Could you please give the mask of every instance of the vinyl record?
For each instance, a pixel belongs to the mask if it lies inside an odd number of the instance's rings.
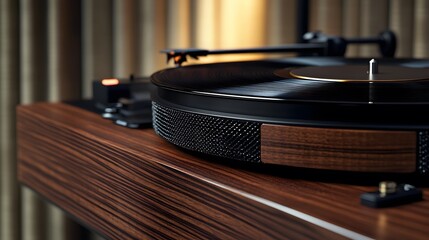
[[[380,69],[386,68],[391,69],[399,68],[415,70],[417,77],[409,79],[392,79],[392,81],[325,81],[310,79],[301,79],[286,75],[281,72],[313,66],[323,68],[329,66],[337,66],[335,72],[329,75],[340,74],[341,69],[360,65],[364,72],[367,67],[369,59],[328,58],[321,57],[286,58],[285,59],[207,64],[168,69],[155,73],[152,77],[152,82],[158,87],[154,94],[155,100],[189,111],[220,116],[231,116],[235,118],[250,119],[257,121],[294,124],[303,125],[307,124],[326,126],[331,124],[335,126],[366,127],[395,127],[412,128],[417,124],[426,127],[429,122],[429,116],[424,109],[429,103],[429,61],[412,59],[383,59],[379,60]],[[382,70],[380,76],[387,75]],[[400,69],[398,73],[404,71]]]

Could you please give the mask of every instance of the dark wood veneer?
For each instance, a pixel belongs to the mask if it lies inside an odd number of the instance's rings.
[[[18,107],[18,170],[19,180],[90,227],[112,239],[178,238],[186,239],[336,239],[365,237],[381,239],[423,239],[428,236],[429,204],[425,201],[389,209],[370,209],[359,204],[359,196],[362,192],[374,190],[374,187],[293,179],[288,178],[286,173],[282,176],[273,175],[268,172],[257,172],[202,159],[180,150],[154,134],[153,129],[133,130],[117,126],[93,113],[65,104],[41,104]],[[424,198],[429,199],[429,191],[424,188]]]
[[[371,130],[349,129],[321,128],[280,125],[263,124],[261,128],[261,160],[266,163],[278,164],[298,167],[350,171],[375,172],[416,172],[416,131]]]

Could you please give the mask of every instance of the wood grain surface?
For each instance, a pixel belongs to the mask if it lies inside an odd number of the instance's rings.
[[[303,127],[282,125],[263,124],[261,128],[261,160],[266,163],[271,163],[299,167],[338,170],[373,172],[416,172],[416,131],[368,130]]]
[[[429,234],[429,205],[426,200],[403,206],[385,209],[372,209],[359,205],[360,193],[376,190],[374,186],[364,186],[357,184],[326,181],[310,181],[307,177],[293,169],[260,170],[243,165],[205,159],[178,149],[154,134],[153,129],[133,130],[117,126],[93,113],[65,104],[40,104],[18,107],[18,173],[20,182],[30,187],[44,198],[57,205],[86,225],[111,239],[345,239],[349,238],[358,239],[372,238],[381,239],[426,239]],[[429,199],[429,192],[425,187],[424,198]]]

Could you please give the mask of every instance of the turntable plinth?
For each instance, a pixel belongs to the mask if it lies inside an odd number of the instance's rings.
[[[156,133],[177,146],[190,150],[236,161],[266,163],[304,168],[360,172],[429,174],[429,114],[426,110],[429,106],[429,60],[386,59],[374,60],[363,59],[299,57],[295,59],[271,59],[256,61],[203,64],[161,70],[150,77],[155,87],[152,95],[153,107],[153,125]]]
[[[270,163],[290,166],[323,169],[350,171],[375,172],[414,172],[416,168],[416,135],[415,131],[394,131],[372,130],[343,129],[302,127],[282,125],[263,124],[261,127],[261,161],[265,163]]]
[[[42,197],[55,204],[85,225],[111,239],[338,239],[427,239],[429,232],[427,225],[429,221],[429,188],[423,188],[425,200],[400,207],[384,209],[370,209],[359,204],[359,196],[364,192],[377,190],[376,184],[345,183],[351,174],[338,175],[342,182],[315,180],[318,176],[292,170],[279,173],[275,168],[260,170],[208,160],[181,150],[155,134],[152,129],[135,130],[117,126],[93,113],[70,105],[41,103],[17,108],[18,159],[18,180],[35,191]],[[305,177],[314,179],[304,181]]]

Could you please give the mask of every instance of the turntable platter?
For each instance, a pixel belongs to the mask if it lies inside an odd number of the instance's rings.
[[[168,69],[155,73],[151,78],[157,89],[153,95],[155,102],[161,102],[184,110],[219,116],[226,116],[242,119],[273,123],[281,123],[318,126],[344,126],[356,128],[368,127],[373,128],[402,128],[406,129],[420,127],[427,128],[429,124],[429,114],[422,108],[429,105],[429,81],[424,80],[424,74],[429,74],[429,60],[384,60],[380,63],[390,68],[397,66],[401,69],[409,69],[405,66],[419,65],[416,69],[419,81],[367,82],[353,81],[347,82],[307,80],[285,76],[277,73],[281,71],[297,71],[308,68],[304,63],[312,63],[319,64],[319,68],[341,68],[341,66],[332,67],[320,66],[325,62],[341,64],[347,68],[360,66],[369,59],[328,59],[308,57],[304,58],[208,64]],[[428,68],[420,68],[427,64]]]

